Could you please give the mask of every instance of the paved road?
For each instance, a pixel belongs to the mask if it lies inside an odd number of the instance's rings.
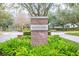
[[[0,42],[2,42],[6,40],[9,40],[11,38],[17,37],[17,35],[22,35],[24,33],[20,32],[3,32],[3,35],[0,36]]]
[[[63,32],[51,32],[51,35],[61,35],[59,36],[73,41],[78,42],[79,42],[79,36],[75,36],[66,34]]]
[[[3,34],[4,35],[0,36],[0,42],[2,42],[6,40],[9,40],[11,38],[17,37],[17,35],[22,35],[24,33],[20,32],[3,32]],[[60,37],[62,37],[76,42],[79,42],[79,37],[78,36],[74,36],[66,34],[63,32],[51,32],[51,35],[60,35]]]

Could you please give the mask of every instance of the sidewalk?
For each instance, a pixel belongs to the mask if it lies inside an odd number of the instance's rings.
[[[61,35],[59,36],[73,41],[78,42],[79,42],[79,36],[75,36],[66,34],[63,32],[51,32],[51,35]]]
[[[6,40],[10,40],[8,39],[13,38],[17,37],[17,35],[22,35],[24,33],[20,32],[5,32],[1,33],[4,34],[0,36],[0,42],[2,42]]]

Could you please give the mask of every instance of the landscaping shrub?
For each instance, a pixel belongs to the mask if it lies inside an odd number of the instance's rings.
[[[24,27],[23,32],[31,32],[31,29],[29,28],[25,28]]]
[[[23,32],[24,37],[26,35],[31,35],[31,32]],[[51,32],[48,32],[48,35],[51,35]]]
[[[23,32],[23,35],[31,35],[31,32]],[[51,32],[48,32],[48,35],[51,35]]]
[[[25,28],[23,31],[23,35],[31,35],[31,30],[29,28]]]
[[[23,35],[25,36],[26,35],[31,35],[31,30],[29,28],[25,28],[23,31]],[[52,32],[48,31],[48,35],[51,35],[51,33]]]
[[[33,46],[30,44],[31,40],[31,36],[29,35],[25,36],[21,37],[23,38],[17,38],[11,39],[7,41],[3,42],[0,43],[0,55],[11,56],[75,56],[79,55],[79,43],[76,43],[72,41],[62,38],[57,35],[51,36],[48,37],[48,44],[46,45],[37,46]]]
[[[51,35],[51,32],[48,32],[48,35]]]
[[[23,32],[23,35],[31,35],[31,32]]]

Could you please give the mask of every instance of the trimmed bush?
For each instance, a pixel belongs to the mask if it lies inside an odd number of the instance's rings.
[[[23,32],[23,35],[31,35],[31,32]]]
[[[48,35],[51,35],[51,32],[48,32]]]
[[[23,35],[31,35],[31,32],[23,32]],[[48,35],[51,35],[51,32],[48,32]]]
[[[31,35],[31,30],[29,28],[25,28],[23,31],[23,35]]]

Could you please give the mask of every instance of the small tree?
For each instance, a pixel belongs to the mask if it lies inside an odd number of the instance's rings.
[[[20,12],[20,14],[19,12],[15,18],[14,25],[19,29],[24,30],[22,29],[27,28],[30,23],[30,19],[29,19],[28,15],[25,14]]]

